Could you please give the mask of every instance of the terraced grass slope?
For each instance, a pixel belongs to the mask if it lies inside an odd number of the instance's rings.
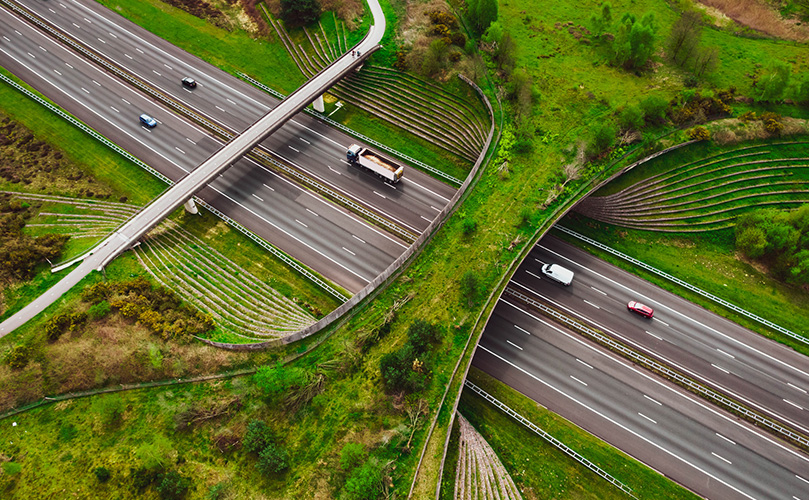
[[[522,500],[522,497],[508,472],[491,447],[485,440],[463,416],[459,414],[457,416],[460,426],[459,454],[456,472],[455,491],[454,499],[459,500],[475,500],[479,499],[506,500]]]
[[[576,207],[575,211],[593,219],[623,227],[665,232],[702,232],[726,228],[734,225],[735,218],[746,211],[767,206],[776,206],[780,208],[793,208],[809,201],[809,142],[793,141],[741,147],[690,162],[676,165],[638,181],[612,194],[589,197]]]
[[[330,89],[329,93],[344,101],[407,131],[469,162],[474,162],[483,146],[489,126],[489,119],[484,109],[477,100],[472,101],[450,93],[435,85],[407,74],[388,68],[366,65],[363,70],[346,78]],[[320,23],[320,33],[310,34],[307,28],[302,28],[307,40],[303,43],[296,43],[281,23],[273,19],[265,8],[264,13],[303,75],[310,78],[348,50],[348,43],[337,34],[333,43]]]
[[[314,323],[316,319],[312,313],[294,301],[286,297],[222,254],[172,221],[166,220],[146,237],[135,252],[141,265],[152,274],[159,283],[177,293],[183,300],[212,315],[220,331],[216,335],[218,339],[237,343],[272,340],[282,338]],[[75,255],[86,249],[120,225],[140,209],[137,205],[49,195],[14,193],[15,199],[36,201],[44,204],[37,218],[25,227],[36,232],[66,234],[75,239],[88,240],[75,246],[71,254]]]

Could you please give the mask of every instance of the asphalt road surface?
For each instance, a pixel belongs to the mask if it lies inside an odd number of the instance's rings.
[[[755,333],[622,270],[554,237],[545,237],[528,256],[512,280],[521,291],[529,291],[542,301],[611,334],[634,348],[651,355],[683,373],[687,373],[751,408],[761,412],[809,436],[809,364],[806,357],[783,345]],[[575,272],[573,283],[567,288],[541,276],[542,263],[559,264]],[[629,300],[637,300],[655,309],[654,318],[650,320],[628,311],[626,305]]]
[[[0,64],[47,95],[56,96],[62,106],[170,178],[179,180],[223,146],[197,127],[181,119],[101,70],[75,55],[6,11],[0,8]],[[402,253],[406,244],[356,217],[246,159],[242,159],[223,173],[221,177],[199,193],[201,197],[275,245],[326,277],[353,292],[360,290]],[[151,129],[141,126],[136,117],[145,112],[159,119],[158,127]]]
[[[474,359],[473,364],[548,408],[603,439],[702,496],[714,499],[791,499],[804,500],[809,497],[809,459],[757,429],[719,410],[676,387],[663,381],[568,332],[505,298],[498,303],[487,326]]]
[[[42,17],[75,37],[156,88],[172,96],[186,106],[232,130],[241,132],[280,102],[254,87],[202,61],[148,32],[95,2],[70,0],[59,0],[55,2],[31,2],[28,7]],[[349,164],[345,157],[348,146],[357,141],[311,117],[301,113],[262,143],[278,157],[297,166],[325,184],[347,196],[363,202],[399,225],[417,234],[422,232],[454,194],[455,189],[415,169],[408,168],[402,181],[395,186],[385,184],[373,175]],[[194,77],[198,85],[193,91],[182,86],[179,81],[186,76]]]

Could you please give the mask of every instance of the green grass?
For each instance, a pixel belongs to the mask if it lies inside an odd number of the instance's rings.
[[[166,189],[166,185],[160,181],[72,125],[14,89],[5,84],[0,84],[0,100],[4,112],[34,132],[38,140],[42,140],[62,151],[74,162],[79,165],[99,182],[110,188],[117,198],[126,195],[132,203],[145,204]],[[11,189],[10,185],[4,184],[2,189]],[[12,76],[4,70],[0,70],[7,76]]]
[[[541,437],[467,389],[461,397],[459,411],[484,437],[496,452],[525,498],[588,499],[625,499],[626,494],[545,441]],[[697,497],[675,483],[557,415],[541,407],[525,396],[474,367],[470,371],[469,380],[583,456],[632,489],[638,499],[692,499]]]
[[[543,220],[571,193],[570,189],[545,211],[538,208],[561,173],[560,165],[574,155],[575,145],[587,123],[610,115],[612,110],[654,90],[669,98],[679,91],[679,74],[663,67],[658,74],[636,77],[598,63],[598,53],[571,40],[566,32],[553,32],[553,22],[587,18],[596,3],[591,1],[582,8],[572,3],[511,1],[499,11],[521,47],[517,65],[529,67],[541,96],[533,121],[539,128],[559,135],[547,144],[536,139],[533,153],[513,158],[509,174],[501,176],[492,165],[486,168],[479,183],[446,225],[392,284],[363,306],[315,350],[296,363],[311,368],[351,349],[351,341],[361,332],[378,325],[397,300],[412,297],[397,313],[392,332],[369,350],[354,373],[327,377],[324,393],[297,414],[287,415],[256,397],[245,398],[245,410],[230,422],[217,425],[238,430],[238,425],[255,416],[269,419],[293,451],[293,468],[280,480],[266,481],[255,476],[255,468],[240,456],[222,457],[211,452],[209,443],[200,437],[220,430],[203,426],[208,432],[168,433],[172,402],[184,392],[172,390],[144,391],[143,402],[132,402],[125,423],[140,415],[151,425],[150,434],[141,433],[133,423],[132,432],[114,436],[81,434],[87,441],[86,449],[101,457],[120,442],[134,447],[156,435],[165,435],[172,449],[182,451],[200,485],[194,496],[202,497],[206,487],[224,478],[232,478],[235,491],[248,498],[258,489],[269,498],[287,498],[308,495],[314,490],[339,491],[329,472],[335,468],[340,449],[347,442],[363,442],[380,460],[396,460],[396,471],[392,474],[395,494],[406,496],[428,425],[422,425],[415,434],[413,452],[405,453],[398,447],[408,433],[404,412],[393,407],[392,398],[383,393],[379,377],[379,359],[402,345],[409,322],[417,318],[439,323],[444,335],[433,351],[432,384],[423,396],[434,414],[443,390],[482,306],[469,307],[460,293],[457,279],[469,270],[479,275],[483,294],[489,293],[522,247],[508,248],[519,237],[524,242],[536,227],[522,221],[526,209],[534,225]],[[30,447],[49,450],[54,458],[71,453],[69,443],[43,441],[59,433],[59,428],[33,419],[23,422],[38,441]],[[80,473],[70,460],[49,462],[48,488],[66,488]],[[544,35],[528,39],[530,32],[521,21],[520,11],[543,12]],[[51,416],[78,422],[87,417],[86,407],[74,403]],[[429,453],[421,469],[431,477],[436,477],[442,452]],[[621,476],[634,487],[653,489],[661,477],[652,473],[642,480]],[[443,445],[449,417],[444,409],[434,436]],[[205,393],[216,394],[209,384],[188,390],[189,402]],[[32,450],[32,464],[23,463],[23,474],[35,482],[38,469]],[[564,56],[541,60],[535,58],[558,45],[564,48]],[[109,495],[127,496],[129,485],[125,483],[111,483]],[[468,237],[463,235],[463,220],[474,219],[480,229]],[[118,471],[137,464],[137,457],[129,455],[115,462]],[[16,493],[22,498],[36,489],[21,484]],[[3,425],[0,438],[5,443],[14,429]],[[661,2],[638,2],[638,9],[663,6]],[[416,144],[406,153],[423,157]],[[453,404],[454,394],[451,390],[447,404]],[[94,464],[81,462],[81,471]],[[582,447],[590,459],[598,457]],[[213,463],[204,457],[217,455]],[[604,467],[615,471],[608,460]],[[391,131],[384,140],[399,133]],[[323,340],[331,331],[317,336]]]

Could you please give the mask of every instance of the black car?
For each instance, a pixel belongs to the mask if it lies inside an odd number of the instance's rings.
[[[184,77],[182,80],[182,84],[186,87],[190,88],[194,88],[198,85],[197,84],[195,80],[189,77]]]

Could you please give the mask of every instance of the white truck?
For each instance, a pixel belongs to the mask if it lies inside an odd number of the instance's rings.
[[[357,144],[352,144],[347,151],[347,160],[351,163],[359,166],[374,173],[382,179],[392,184],[398,183],[403,174],[404,168]]]
[[[549,278],[566,286],[570,285],[574,276],[573,272],[563,267],[556,264],[544,264],[542,267],[542,273]]]

